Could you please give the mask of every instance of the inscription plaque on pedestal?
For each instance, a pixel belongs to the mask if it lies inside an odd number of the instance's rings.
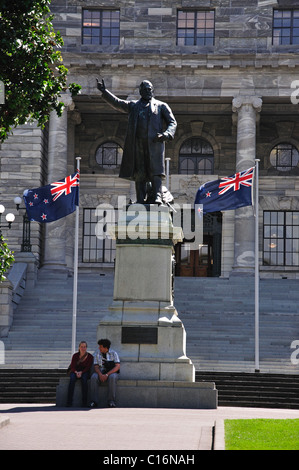
[[[121,340],[122,344],[158,344],[158,328],[154,327],[122,327],[122,335]]]

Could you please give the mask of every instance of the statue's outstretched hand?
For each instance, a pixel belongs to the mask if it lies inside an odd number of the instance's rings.
[[[104,92],[106,88],[103,78],[101,83],[98,79],[96,79],[97,81],[97,88],[102,92]]]

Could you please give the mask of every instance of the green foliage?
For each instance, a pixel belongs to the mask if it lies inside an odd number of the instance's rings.
[[[75,96],[80,93],[81,87],[81,86],[75,83],[70,83],[68,87],[69,91],[71,92],[72,96]]]
[[[63,40],[59,32],[55,32],[52,23],[53,18],[50,14],[50,0],[0,0],[0,79],[5,85],[5,104],[0,106],[1,111],[0,118],[0,142],[5,140],[13,127],[37,120],[38,125],[43,126],[48,121],[51,110],[56,110],[57,114],[61,116],[63,109],[63,104],[59,99],[61,92],[67,91],[67,69],[63,64],[61,53],[59,49],[63,46]],[[77,94],[81,86],[71,83],[70,90],[72,94]]]
[[[4,274],[10,267],[13,264],[14,260],[13,252],[9,249],[7,244],[3,238],[2,234],[0,237],[0,282],[5,280],[6,278]]]
[[[225,420],[225,444],[226,450],[299,450],[299,419],[242,419],[238,420]]]

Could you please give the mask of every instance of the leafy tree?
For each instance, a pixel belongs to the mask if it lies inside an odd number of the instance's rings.
[[[77,94],[81,87],[74,83],[67,86],[67,69],[63,64],[60,49],[63,44],[63,40],[59,32],[55,32],[52,23],[53,17],[50,13],[50,0],[0,0],[0,79],[3,83],[5,88],[5,103],[0,106],[0,142],[5,140],[13,127],[37,120],[38,125],[43,126],[49,118],[49,114],[54,109],[60,117],[63,110],[63,104],[59,99],[60,93],[69,89],[72,94]]]
[[[6,278],[4,274],[14,262],[14,258],[13,253],[8,247],[2,235],[0,235],[0,282],[6,280]]]

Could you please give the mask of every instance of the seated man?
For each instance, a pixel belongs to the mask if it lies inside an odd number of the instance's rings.
[[[97,407],[97,400],[98,386],[108,381],[108,406],[112,407],[116,407],[116,388],[118,376],[120,368],[120,361],[117,352],[110,350],[111,341],[107,339],[100,339],[98,342],[99,348],[94,357],[94,372],[91,377],[90,384],[91,403],[90,406],[92,408]]]

